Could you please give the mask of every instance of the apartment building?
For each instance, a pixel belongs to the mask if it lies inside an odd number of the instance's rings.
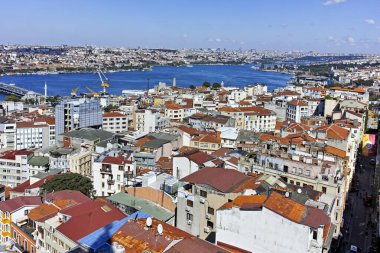
[[[126,184],[129,179],[132,179],[136,172],[136,168],[134,163],[132,161],[132,153],[124,153],[120,151],[114,150],[110,150],[110,151],[94,159],[93,168],[93,176],[94,188],[96,196],[110,196],[113,194],[123,191]]]
[[[289,191],[283,195],[274,191],[269,196],[265,195],[237,196],[232,202],[227,202],[217,210],[217,223],[216,244],[222,246],[228,246],[235,249],[240,252],[250,252],[265,253],[269,252],[300,253],[310,252],[317,253],[327,252],[329,248],[334,228],[330,221],[330,217],[317,207],[309,206],[291,199]]]
[[[178,189],[177,216],[177,227],[195,236],[199,236],[199,238],[214,242],[215,235],[217,224],[216,211],[225,203],[234,199],[249,186],[256,179],[232,169],[214,168],[206,167],[179,180],[188,184]]]
[[[15,187],[25,181],[29,178],[28,161],[28,157],[34,152],[26,150],[11,150],[0,153],[0,184],[7,185],[5,186]]]
[[[55,107],[56,138],[60,134],[74,130],[80,128],[90,127],[95,128],[100,128],[102,125],[102,110],[98,100],[92,100],[80,99],[78,100],[73,100],[63,101]]]
[[[14,149],[15,147],[15,138],[16,126],[16,122],[12,119],[10,119],[6,117],[0,117],[0,149],[8,150],[10,149]]]
[[[119,112],[108,112],[110,113],[105,113],[103,114],[103,118],[102,129],[113,133],[119,133],[124,131],[128,131],[129,120],[129,116],[123,114]]]
[[[30,121],[16,122],[16,149],[39,148],[43,148],[55,145],[55,122],[54,118],[48,117],[44,117]]]
[[[1,222],[0,231],[0,242],[3,244],[7,242],[12,238],[12,234],[11,225],[17,221],[21,218],[27,215],[28,212],[42,203],[41,197],[37,196],[22,196],[2,202],[0,202],[0,224]]]
[[[309,109],[308,103],[306,101],[300,100],[292,100],[287,103],[286,116],[286,120],[292,120],[298,123],[300,123],[302,118],[307,117],[311,115]]]
[[[133,113],[133,125],[134,129],[139,131],[143,133],[146,133],[158,131],[163,129],[169,126],[169,120],[166,118],[161,116],[160,112],[158,110],[152,109],[141,109],[139,110],[135,110]]]

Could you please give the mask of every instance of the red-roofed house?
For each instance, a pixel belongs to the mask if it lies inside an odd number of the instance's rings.
[[[193,149],[186,152],[184,152],[178,155],[172,156],[172,175],[177,178],[180,179],[189,175],[207,166],[211,166],[213,165],[212,161],[215,160],[215,157],[208,154],[200,151],[197,149]]]
[[[299,203],[276,192],[272,192],[269,197],[257,195],[249,196],[240,196],[222,206],[217,212],[217,230],[216,237],[217,245],[227,244],[248,252],[280,252],[293,253],[316,252],[327,252],[330,246],[333,233],[335,227],[331,224],[329,216],[322,210]]]
[[[292,120],[298,123],[300,123],[302,118],[306,117],[311,116],[311,110],[309,110],[309,107],[307,102],[302,100],[293,100],[287,103],[286,116],[286,120]]]
[[[66,252],[78,245],[78,240],[99,229],[115,221],[121,220],[127,216],[124,214],[111,204],[97,201],[87,201],[87,202],[65,208],[61,210],[53,217],[44,221],[43,231],[44,235],[44,249],[53,252]]]
[[[257,177],[251,177],[244,174],[233,169],[229,169],[209,167],[206,167],[179,180],[188,184],[178,189],[177,216],[177,227],[185,231],[194,235],[199,235],[200,239],[205,239],[212,242],[214,237],[217,224],[216,221],[216,210],[226,202],[240,195],[247,189],[251,188],[253,184],[248,181],[255,181]]]
[[[11,222],[19,222],[28,212],[28,211],[41,204],[42,204],[42,198],[39,196],[23,196],[1,202],[0,203],[0,224],[1,222],[0,231],[0,242],[3,243],[7,242],[11,237]]]

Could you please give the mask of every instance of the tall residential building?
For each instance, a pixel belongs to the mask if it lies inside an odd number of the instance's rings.
[[[33,121],[27,122],[16,122],[16,148],[17,150],[35,147],[36,148],[43,148],[48,147],[55,144],[55,123],[54,118],[50,117],[44,117],[46,118],[37,119]]]
[[[0,183],[7,186],[14,187],[20,184],[29,179],[28,156],[32,154],[32,151],[24,150],[13,150],[0,153]]]
[[[12,119],[10,119],[6,117],[0,117],[0,149],[14,149],[15,145],[16,122]]]
[[[161,116],[160,112],[158,110],[152,109],[143,109],[141,110],[135,110],[133,116],[133,123],[134,129],[144,133],[155,132],[153,131],[160,130],[166,128],[169,124],[169,122],[167,118]]]
[[[79,100],[75,100],[63,101],[55,107],[56,127],[56,137],[62,133],[71,131],[79,128],[90,127],[98,128],[102,126],[102,110],[98,100],[85,100],[81,99]]]

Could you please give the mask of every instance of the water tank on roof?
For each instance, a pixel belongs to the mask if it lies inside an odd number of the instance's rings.
[[[117,242],[113,242],[112,245],[112,251],[115,253],[125,253],[125,249],[121,244],[120,246]]]

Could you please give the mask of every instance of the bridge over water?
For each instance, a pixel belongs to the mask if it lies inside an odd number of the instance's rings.
[[[9,84],[3,83],[0,82],[0,93],[6,94],[13,95],[20,97],[24,96],[25,95],[29,92],[29,90],[19,87],[13,84]]]

